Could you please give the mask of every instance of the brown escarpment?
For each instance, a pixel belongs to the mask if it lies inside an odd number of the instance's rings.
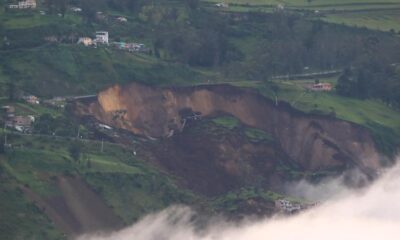
[[[174,88],[157,88],[134,83],[126,86],[115,85],[99,93],[97,100],[85,105],[80,105],[77,110],[80,115],[92,115],[99,121],[118,128],[124,129],[136,134],[154,138],[166,137],[182,129],[184,122],[181,115],[182,110],[188,109],[193,112],[199,112],[204,117],[219,113],[229,114],[236,117],[244,124],[271,133],[288,156],[305,169],[315,171],[353,165],[357,166],[366,172],[372,172],[380,167],[379,156],[372,138],[366,129],[352,123],[329,117],[305,114],[292,108],[287,104],[281,103],[277,106],[272,102],[253,90],[239,88],[227,85],[220,85]]]

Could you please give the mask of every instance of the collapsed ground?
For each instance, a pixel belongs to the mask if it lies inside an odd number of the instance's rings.
[[[55,96],[72,96],[94,94],[114,84],[136,82],[160,86],[195,85],[225,83],[256,89],[271,100],[284,101],[303,112],[337,118],[361,125],[370,132],[380,152],[390,157],[400,146],[400,114],[392,102],[372,94],[360,98],[339,95],[334,91],[327,93],[307,91],[303,85],[312,84],[317,80],[336,85],[339,75],[328,78],[323,75],[303,80],[291,79],[287,74],[322,72],[342,69],[351,66],[372,70],[378,76],[387,76],[386,72],[370,66],[385,66],[394,64],[390,70],[398,71],[398,9],[397,1],[376,4],[364,1],[336,1],[327,5],[319,1],[286,1],[285,11],[277,11],[278,1],[267,1],[272,5],[265,6],[256,0],[249,5],[233,0],[229,9],[221,9],[205,0],[197,9],[191,9],[180,1],[162,1],[152,6],[146,4],[135,10],[112,8],[99,0],[92,8],[106,13],[107,21],[91,19],[67,9],[65,17],[59,17],[56,12],[50,14],[42,4],[39,9],[17,12],[4,12],[5,1],[0,1],[0,74],[1,104],[15,106],[17,115],[33,115],[37,118],[34,133],[43,135],[22,135],[8,129],[0,131],[10,147],[0,157],[0,239],[59,239],[95,229],[114,229],[134,222],[146,214],[176,203],[191,205],[208,213],[222,212],[236,218],[246,214],[270,214],[275,211],[274,200],[289,197],[281,195],[279,185],[283,181],[305,178],[316,181],[322,177],[340,174],[343,168],[311,171],[300,167],[276,145],[276,139],[271,132],[246,125],[231,115],[223,113],[188,122],[183,131],[168,139],[152,141],[115,129],[111,132],[97,127],[96,122],[77,122],[68,111],[40,105],[29,105],[17,98],[22,94],[33,94],[46,99]],[[114,41],[143,42],[154,54],[132,54],[104,46],[93,48],[78,46],[73,39],[82,36],[92,36],[96,30],[108,30]],[[387,89],[396,92],[397,85],[379,78],[378,85],[384,89],[380,96],[389,96]],[[114,144],[115,134],[123,136],[124,145]],[[114,19],[119,16],[126,16],[128,24],[117,23]],[[362,85],[362,89],[375,89],[374,85]],[[203,184],[202,178],[207,178],[212,187]],[[79,133],[86,141],[75,141]],[[373,57],[376,61],[369,64],[363,63]],[[327,24],[318,20],[344,24]],[[287,78],[272,78],[282,74]],[[355,72],[353,78],[360,79]],[[122,4],[127,1],[113,1]]]

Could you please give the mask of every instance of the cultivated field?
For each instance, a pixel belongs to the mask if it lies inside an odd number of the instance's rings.
[[[384,11],[364,12],[357,12],[359,13],[353,12],[349,13],[331,14],[322,19],[326,21],[335,23],[344,24],[349,26],[362,27],[367,27],[373,29],[381,30],[386,31],[394,30],[396,31],[400,31],[400,10],[388,10]]]
[[[385,0],[381,1],[373,0],[337,0],[333,1],[317,0],[288,0],[284,1],[280,0],[227,0],[223,2],[230,4],[229,8],[223,10],[236,12],[259,11],[264,11],[269,12],[273,10],[279,5],[281,5],[290,10],[297,9],[295,10],[314,11],[320,11],[320,15],[317,15],[324,21],[358,27],[366,27],[372,29],[387,31],[391,30],[400,31],[400,0]],[[206,0],[207,3],[213,3],[222,2],[218,0]]]

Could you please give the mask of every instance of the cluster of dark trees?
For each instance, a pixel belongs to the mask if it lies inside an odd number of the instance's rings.
[[[348,68],[344,70],[343,74],[339,77],[336,89],[338,93],[345,96],[363,99],[371,98],[380,99],[386,103],[396,108],[400,108],[400,68],[395,64],[385,65],[380,62],[371,61],[355,68]]]
[[[393,34],[359,28],[352,28],[342,25],[330,24],[317,20],[311,20],[295,12],[280,11],[272,13],[257,12],[231,13],[212,11],[202,7],[198,0],[186,0],[182,1],[164,0],[46,0],[45,4],[51,12],[64,14],[68,5],[80,6],[85,23],[76,27],[58,25],[26,30],[2,30],[12,44],[5,48],[23,46],[29,40],[28,46],[37,46],[47,36],[66,36],[83,31],[91,32],[100,28],[109,29],[111,36],[123,39],[133,36],[145,39],[151,49],[152,54],[166,61],[176,62],[195,67],[217,68],[230,78],[267,80],[274,75],[301,73],[306,68],[314,71],[349,68],[339,81],[338,90],[340,94],[362,98],[382,96],[381,98],[394,105],[397,93],[391,93],[396,87],[398,75],[391,64],[400,62],[400,39]],[[118,25],[97,20],[96,12],[109,9],[125,13],[133,19],[132,24]],[[32,38],[22,38],[28,33]]]
[[[399,53],[400,41],[389,33],[377,32],[365,29],[358,29],[347,27],[342,25],[328,24],[318,20],[314,21],[308,20],[296,14],[275,13],[271,14],[260,14],[250,15],[246,21],[248,31],[252,31],[246,35],[257,38],[257,49],[247,56],[247,61],[238,62],[236,66],[231,66],[228,71],[233,73],[237,76],[240,72],[245,73],[247,78],[253,78],[258,80],[267,79],[269,76],[302,72],[305,68],[315,70],[342,69],[369,58],[372,55],[378,55],[395,62],[399,61]]]
[[[60,136],[67,137],[76,137],[78,132],[79,125],[74,121],[71,119],[64,116],[54,117],[49,114],[43,114],[35,121],[34,125],[33,132],[37,134],[50,135]]]
[[[152,39],[153,45],[153,52],[156,56],[169,61],[174,61],[193,66],[221,68],[230,77],[235,77],[260,80],[268,79],[272,75],[276,75],[302,72],[305,68],[316,70],[341,69],[362,61],[370,55],[380,55],[394,62],[400,62],[400,41],[393,34],[363,29],[350,28],[343,25],[330,24],[317,20],[310,20],[296,13],[279,12],[271,13],[250,12],[246,13],[220,13],[196,7],[192,10],[159,4],[154,5],[143,5],[137,16],[142,23],[142,28],[137,31]]]
[[[57,13],[57,14],[60,13],[63,18],[67,10],[69,2],[69,0],[46,0],[43,2],[48,11],[48,13],[52,14]]]

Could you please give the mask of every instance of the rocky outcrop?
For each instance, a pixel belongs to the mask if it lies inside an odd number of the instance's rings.
[[[220,113],[230,114],[239,119],[243,124],[263,130],[273,134],[279,145],[291,159],[298,163],[301,167],[310,171],[339,168],[345,166],[357,166],[367,173],[372,173],[380,167],[379,155],[372,138],[365,128],[348,122],[329,117],[302,113],[292,108],[287,104],[280,102],[278,106],[255,91],[226,85],[202,86],[178,88],[156,88],[134,83],[127,86],[116,85],[98,94],[98,99],[90,103],[82,104],[76,109],[78,114],[94,116],[97,120],[112,126],[130,131],[135,134],[156,138],[170,136],[173,132],[182,129],[184,122],[182,112],[196,112],[205,117]]]

